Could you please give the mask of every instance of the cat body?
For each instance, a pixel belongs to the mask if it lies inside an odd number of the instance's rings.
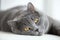
[[[0,14],[0,30],[3,31],[10,32],[18,34],[27,35],[41,35],[46,33],[50,34],[59,35],[60,37],[60,22],[57,21],[48,16],[43,14],[43,13],[36,10],[32,4],[33,3],[28,3],[28,5],[26,6],[18,6],[5,11],[1,11]]]

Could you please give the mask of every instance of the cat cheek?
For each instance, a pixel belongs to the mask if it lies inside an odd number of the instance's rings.
[[[13,27],[11,27],[11,31],[15,33],[19,33],[21,32],[17,29]]]

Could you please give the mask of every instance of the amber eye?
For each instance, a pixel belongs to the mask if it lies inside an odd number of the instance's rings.
[[[37,23],[39,19],[36,18],[34,21],[36,23]]]
[[[31,29],[29,27],[25,27],[24,30],[25,31],[29,31]]]

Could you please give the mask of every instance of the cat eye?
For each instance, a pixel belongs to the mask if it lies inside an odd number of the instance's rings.
[[[37,23],[39,19],[37,18],[33,21],[36,23]]]
[[[29,27],[25,27],[24,30],[25,31],[29,31],[31,29]]]

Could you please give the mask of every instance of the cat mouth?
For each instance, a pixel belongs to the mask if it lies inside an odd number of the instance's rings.
[[[36,36],[41,36],[43,34],[37,31],[33,31],[29,34],[27,35]]]

